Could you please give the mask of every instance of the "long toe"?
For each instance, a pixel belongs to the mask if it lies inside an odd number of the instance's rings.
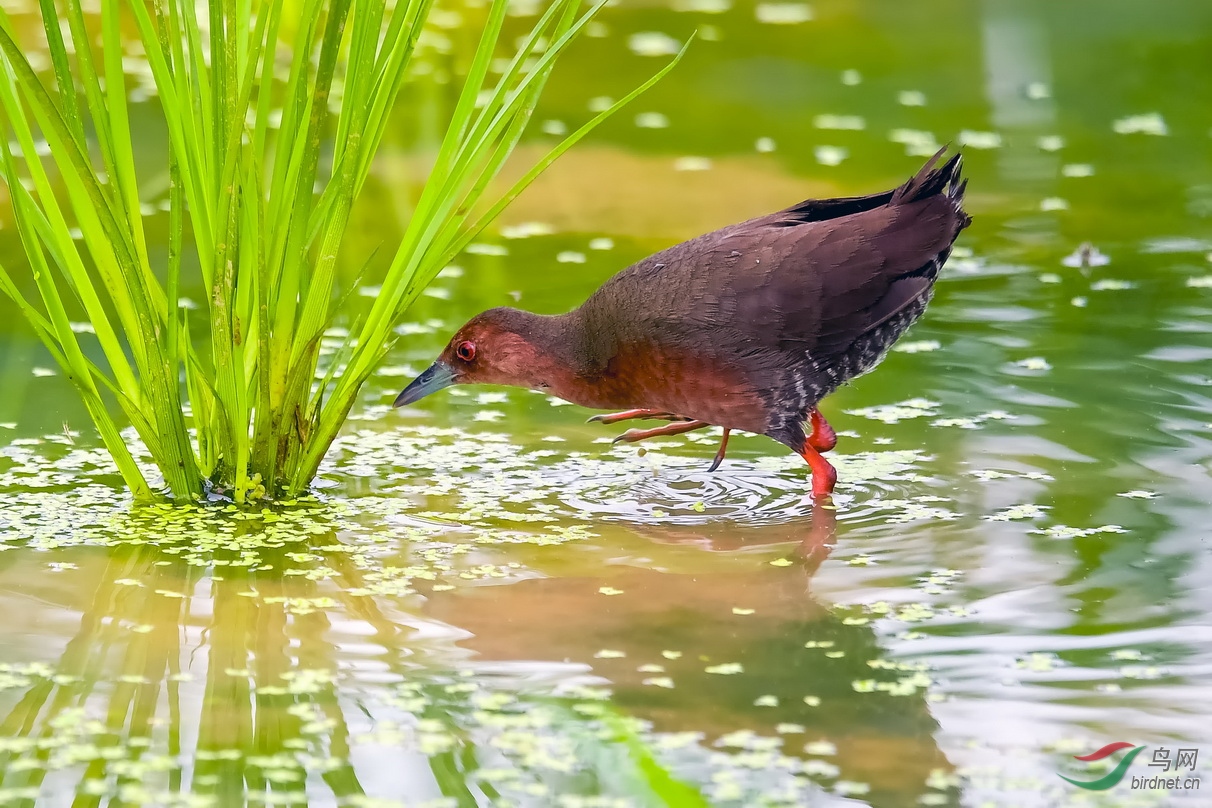
[[[633,419],[663,419],[674,420],[680,418],[670,413],[658,410],[644,409],[634,409],[613,413],[604,413],[592,416],[586,421],[590,423],[596,422],[606,424],[610,424]]]
[[[708,427],[711,425],[701,421],[678,421],[666,426],[643,430],[637,429],[631,429],[615,438],[611,443],[628,442],[635,442],[661,436],[675,435]]]

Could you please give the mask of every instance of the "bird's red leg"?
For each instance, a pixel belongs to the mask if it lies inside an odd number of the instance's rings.
[[[823,453],[828,452],[836,446],[837,437],[835,432],[825,419],[818,409],[814,407],[810,413],[811,432],[808,438],[808,443],[818,452]]]
[[[611,424],[627,420],[636,419],[688,420],[668,412],[648,409],[633,409],[615,413],[607,413],[595,415],[589,418],[586,422],[597,422],[605,424]]]
[[[709,473],[715,471],[721,464],[724,459],[728,443],[730,433],[730,429],[725,428],[723,432],[721,444],[709,469]]]
[[[828,497],[833,491],[837,477],[836,470],[811,443],[811,439],[806,439],[800,454],[810,466],[812,478],[812,496],[818,499]]]
[[[611,443],[626,442],[635,442],[661,436],[675,435],[708,427],[711,424],[701,421],[686,421],[671,424],[666,426],[644,430],[632,429],[615,438]]]

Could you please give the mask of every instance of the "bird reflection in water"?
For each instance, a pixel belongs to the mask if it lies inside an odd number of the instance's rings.
[[[854,608],[838,609],[814,597],[809,586],[837,543],[838,513],[830,503],[814,502],[810,519],[754,526],[712,520],[695,526],[627,525],[627,529],[656,544],[700,547],[711,555],[684,562],[693,571],[658,570],[625,560],[592,578],[550,577],[434,595],[426,613],[474,633],[461,644],[479,653],[479,663],[491,666],[493,661],[560,660],[583,664],[610,683],[614,703],[630,714],[651,721],[658,732],[702,732],[709,746],[743,731],[780,739],[783,755],[805,756],[805,747],[834,751],[818,764],[841,778],[870,784],[873,805],[890,796],[937,794],[925,785],[933,771],[953,769],[933,738],[937,727],[922,689],[901,689],[896,696],[881,684],[904,681],[906,674],[884,648],[870,618]],[[769,552],[772,545],[788,546],[782,557]]]

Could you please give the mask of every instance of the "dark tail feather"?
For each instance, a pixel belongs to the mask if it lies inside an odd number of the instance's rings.
[[[965,212],[962,207],[963,199],[967,184],[967,179],[964,179],[957,183],[953,181],[949,190],[948,195],[961,219],[960,229],[962,229],[970,225],[972,220],[970,215]],[[958,177],[958,165],[957,167],[957,179]]]
[[[894,191],[889,204],[895,205],[911,203],[943,193],[951,200],[962,220],[961,228],[968,225],[972,219],[962,210],[963,197],[967,182],[961,178],[962,162],[962,154],[957,153],[938,169],[934,167],[949,148],[945,146],[930,158],[914,177]]]
[[[961,180],[962,155],[957,153],[940,168],[934,167],[949,147],[944,147],[929,160],[912,179],[896,189],[866,196],[819,200],[814,199],[806,200],[770,217],[770,225],[778,227],[790,227],[813,222],[823,221],[868,211],[884,205],[907,204],[946,192],[953,205],[960,222],[959,228],[967,227],[971,220],[961,207],[966,180]]]

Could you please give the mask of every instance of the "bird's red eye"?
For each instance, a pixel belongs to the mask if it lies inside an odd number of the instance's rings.
[[[475,344],[470,341],[462,341],[457,347],[455,352],[457,357],[464,362],[470,362],[475,358],[476,350]]]

